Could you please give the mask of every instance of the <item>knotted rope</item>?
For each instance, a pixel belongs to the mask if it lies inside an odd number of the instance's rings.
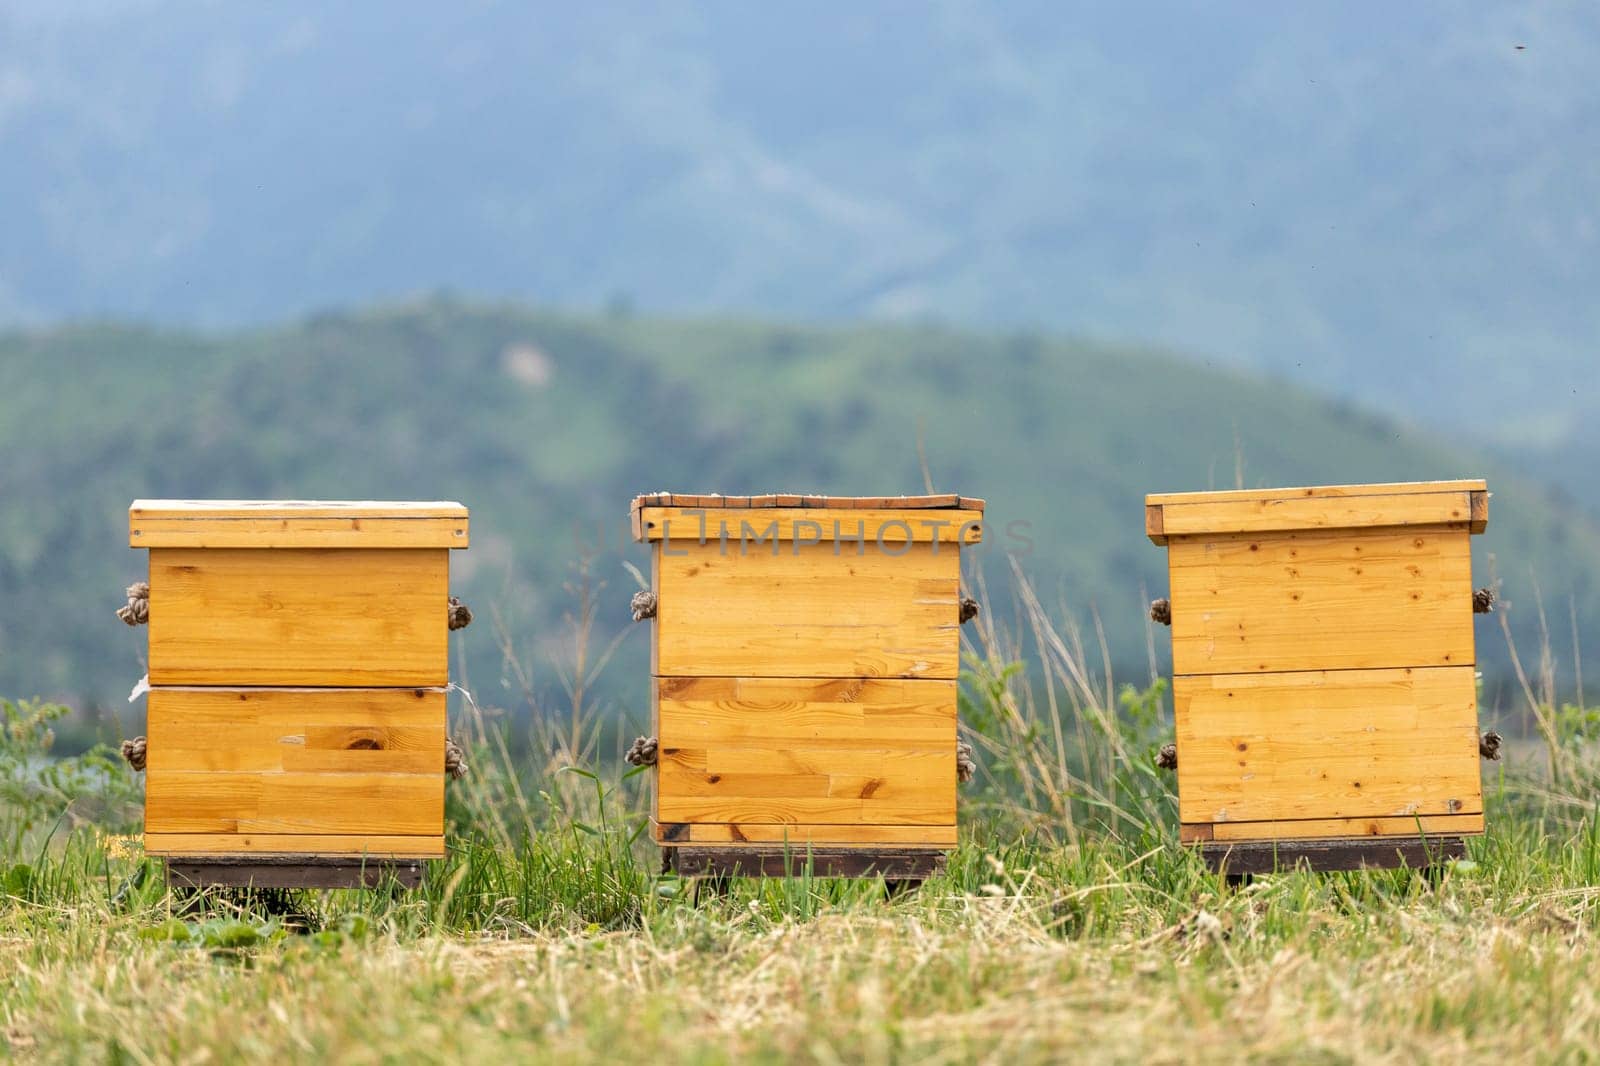
[[[964,597],[960,600],[959,611],[959,623],[963,625],[978,615],[980,608],[979,602],[970,597]]]
[[[1492,588],[1486,587],[1473,591],[1473,613],[1483,614],[1493,612],[1497,597]]]
[[[127,604],[116,611],[117,617],[130,626],[148,624],[149,606],[148,601],[150,590],[148,582],[138,582],[126,588]]]
[[[473,614],[469,607],[457,597],[451,595],[448,600],[448,624],[449,630],[454,631],[470,625],[473,620]]]
[[[625,760],[635,766],[651,766],[658,764],[659,750],[658,738],[653,737],[647,738],[640,735],[633,743],[625,755]]]
[[[641,590],[634,593],[630,601],[630,608],[633,622],[638,622],[656,616],[658,603],[656,594],[647,590]]]
[[[1176,771],[1178,765],[1177,749],[1175,744],[1169,743],[1161,746],[1156,761],[1157,768]]]
[[[958,783],[964,784],[970,782],[975,775],[976,767],[973,749],[967,741],[958,738],[956,746],[956,766]]]
[[[1503,738],[1497,731],[1490,731],[1481,735],[1479,743],[1479,753],[1482,758],[1493,761],[1498,761],[1501,757],[1500,750]]]
[[[463,750],[452,738],[447,737],[445,743],[445,755],[444,766],[446,774],[453,780],[459,780],[464,777],[468,769]]]
[[[1169,626],[1172,624],[1171,605],[1169,600],[1165,598],[1159,598],[1151,601],[1149,615],[1152,620],[1160,624]]]
[[[135,772],[145,771],[147,758],[147,742],[145,736],[139,736],[128,740],[123,741],[120,748],[121,754]]]

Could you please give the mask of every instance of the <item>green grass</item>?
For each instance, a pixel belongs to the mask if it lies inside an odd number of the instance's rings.
[[[451,850],[415,891],[296,893],[286,901],[234,893],[176,896],[137,849],[138,780],[97,753],[41,764],[59,707],[3,703],[0,722],[0,1053],[34,1061],[542,1061],[636,1057],[653,1062],[1454,1061],[1470,1058],[1585,1062],[1600,1041],[1600,830],[1596,715],[1579,709],[1535,709],[1550,728],[1543,746],[1515,744],[1510,766],[1486,774],[1490,831],[1441,871],[1284,872],[1232,887],[1176,843],[1172,779],[1154,768],[1152,754],[1170,728],[1163,686],[1118,690],[1084,671],[1075,635],[1052,624],[1024,583],[1020,600],[1034,605],[1010,631],[985,614],[968,630],[962,720],[980,755],[980,779],[962,795],[962,838],[945,871],[913,894],[888,897],[882,883],[799,877],[736,881],[719,897],[657,872],[656,850],[643,840],[646,778],[608,763],[591,770],[595,725],[579,710],[541,715],[519,743],[493,709],[463,709],[453,728],[470,742],[471,775],[448,786]]]
[[[1599,1037],[1593,823],[1566,837],[1544,835],[1530,819],[1495,811],[1494,830],[1436,882],[1408,872],[1271,876],[1235,891],[1170,842],[1144,850],[1112,839],[1079,846],[963,841],[946,873],[910,897],[885,901],[880,884],[799,879],[736,883],[729,896],[690,905],[674,881],[648,875],[647,857],[617,865],[605,842],[581,833],[525,848],[462,846],[414,893],[332,893],[308,899],[314,932],[291,934],[221,898],[185,922],[153,882],[116,906],[107,895],[135,864],[75,842],[35,892],[0,905],[0,1019],[12,1053],[54,1061],[280,1060],[286,1057],[441,1061],[613,1057],[624,1049],[663,1062],[824,1061],[1266,1060],[1506,1057],[1580,1060]]]
[[[919,441],[936,489],[986,497],[989,533],[969,561],[997,588],[1007,588],[1008,555],[1017,553],[1049,602],[1101,620],[1112,657],[1124,673],[1145,667],[1147,600],[1166,591],[1165,553],[1142,536],[1147,491],[1487,476],[1494,494],[1488,532],[1473,539],[1478,583],[1498,580],[1518,639],[1535,642],[1547,607],[1562,676],[1571,680],[1570,617],[1600,655],[1600,530],[1593,518],[1477,452],[1471,439],[1453,441],[1268,381],[1147,350],[1023,334],[980,334],[908,325],[792,326],[774,322],[583,315],[436,300],[374,310],[323,315],[279,327],[211,334],[99,324],[0,334],[0,496],[0,600],[20,606],[0,615],[0,693],[55,696],[115,710],[144,670],[141,639],[112,614],[146,560],[127,546],[126,509],[134,497],[459,499],[473,510],[472,549],[452,556],[452,589],[478,608],[484,625],[460,638],[457,681],[495,693],[507,678],[491,621],[498,612],[545,693],[568,656],[562,587],[580,555],[603,590],[601,620],[620,629],[633,583],[622,562],[646,565],[647,552],[627,540],[626,502],[644,490],[897,494],[923,491]],[[646,640],[627,639],[604,697],[633,722],[646,721]],[[1493,683],[1512,676],[1499,641],[1486,640],[1481,662]],[[517,356],[536,350],[545,376],[518,374]]]

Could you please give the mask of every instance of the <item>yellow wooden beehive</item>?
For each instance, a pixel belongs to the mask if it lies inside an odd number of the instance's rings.
[[[169,857],[169,872],[213,883],[336,884],[342,867],[442,857],[449,615],[449,551],[468,546],[468,511],[458,503],[139,500],[130,508],[130,546],[149,549],[145,845],[148,854]]]
[[[933,871],[956,840],[957,732],[961,547],[980,541],[984,501],[954,496],[878,498],[800,496],[721,497],[654,494],[633,501],[633,535],[653,546],[653,585],[644,614],[654,613],[652,660],[655,761],[654,836],[681,874],[780,873],[809,861],[817,873],[918,879]]]
[[[1200,845],[1211,863],[1246,873],[1302,859],[1320,868],[1431,863],[1462,852],[1462,837],[1483,831],[1469,536],[1486,527],[1488,492],[1477,480],[1152,495],[1146,498],[1147,534],[1168,549],[1181,839]]]

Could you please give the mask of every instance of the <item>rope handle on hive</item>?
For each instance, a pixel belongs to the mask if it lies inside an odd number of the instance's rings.
[[[445,740],[444,767],[446,775],[452,780],[459,780],[466,775],[468,768],[463,749],[448,735]]]
[[[137,582],[126,587],[126,605],[116,610],[117,617],[129,627],[148,624],[149,616],[149,601],[150,587],[147,582]]]
[[[658,598],[654,592],[642,589],[634,593],[630,600],[630,611],[632,619],[635,623],[656,617],[658,606]]]

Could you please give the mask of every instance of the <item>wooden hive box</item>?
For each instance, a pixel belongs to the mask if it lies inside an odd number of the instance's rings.
[[[653,814],[655,835],[670,865],[683,874],[777,874],[809,864],[818,875],[880,875],[916,881],[936,869],[956,839],[957,735],[961,548],[981,540],[984,501],[955,496],[876,498],[793,496],[731,497],[657,494],[636,498],[631,511],[635,538],[653,545],[652,712],[657,748]]]
[[[1245,874],[1305,860],[1318,869],[1430,864],[1463,853],[1463,837],[1484,830],[1475,683],[1474,610],[1469,537],[1487,525],[1485,482],[1476,480],[1152,495],[1146,498],[1147,534],[1168,550],[1181,839],[1199,845],[1212,865]]]
[[[423,859],[442,857],[449,615],[449,551],[468,546],[468,511],[458,503],[139,500],[130,509],[130,546],[149,551],[145,842],[147,853],[169,858],[169,877],[196,882],[318,886],[369,882],[387,864],[413,881]]]

